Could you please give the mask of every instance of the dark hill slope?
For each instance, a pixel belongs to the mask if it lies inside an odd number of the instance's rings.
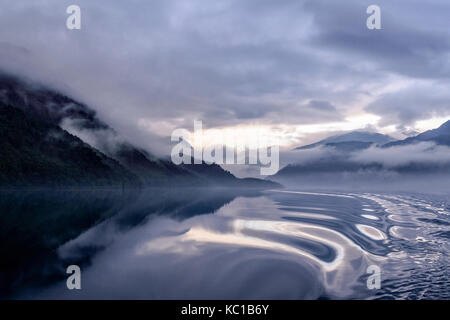
[[[78,138],[70,134],[59,127],[36,119],[25,114],[22,110],[8,106],[0,105],[0,147],[2,151],[0,155],[0,186],[27,186],[31,185],[38,186],[58,185],[75,186],[82,185],[97,186],[138,185],[138,179],[117,162],[86,144]]]

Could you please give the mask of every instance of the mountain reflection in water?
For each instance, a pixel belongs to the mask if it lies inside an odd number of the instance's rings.
[[[138,191],[80,190],[54,192],[44,191],[1,191],[0,198],[1,273],[0,297],[12,298],[103,299],[293,299],[378,298],[387,299],[450,298],[448,278],[450,218],[448,197],[413,194],[329,193],[322,192],[233,190],[227,189],[185,189],[150,189]],[[67,290],[65,268],[72,264],[80,265],[82,272],[82,290]],[[367,269],[371,265],[380,266],[382,274],[381,290],[369,290],[366,285]]]

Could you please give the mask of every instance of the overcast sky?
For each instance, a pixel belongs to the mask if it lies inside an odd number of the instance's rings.
[[[0,0],[0,68],[44,82],[89,105],[124,136],[132,140],[151,146],[151,135],[168,136],[174,128],[184,127],[192,130],[194,119],[201,119],[207,128],[259,127],[279,135],[286,146],[307,143],[340,130],[352,130],[366,127],[400,137],[402,132],[429,129],[450,118],[450,2],[446,0],[404,0],[400,1],[374,0],[310,0],[186,0],[182,1],[162,0],[141,1],[57,0]],[[382,30],[368,30],[366,26],[366,8],[372,4],[380,5],[382,12]],[[80,5],[82,12],[81,30],[67,30],[66,25],[66,7],[72,4]]]

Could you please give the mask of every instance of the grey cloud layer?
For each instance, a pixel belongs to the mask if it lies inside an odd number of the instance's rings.
[[[438,83],[440,88],[448,87],[450,71],[450,46],[448,24],[450,5],[447,1],[396,1],[392,3],[382,3],[383,30],[372,32],[365,28],[366,8],[374,1],[304,1],[296,0],[194,1],[75,1],[82,9],[82,31],[68,31],[65,27],[67,1],[2,1],[0,17],[0,67],[51,84],[93,106],[107,121],[131,138],[142,139],[145,135],[135,126],[140,118],[171,122],[190,128],[194,118],[202,118],[207,126],[233,125],[249,122],[300,124],[340,120],[351,111],[348,107],[357,105],[383,117],[384,123],[407,124],[435,113],[450,114],[444,90],[427,90]],[[393,77],[413,81],[427,81],[427,85],[420,84],[381,94],[371,92],[389,85]],[[368,97],[372,100],[366,107],[361,99]],[[414,99],[410,98],[409,91],[414,91]]]
[[[432,142],[420,142],[422,143],[399,146],[395,146],[387,148],[382,148],[374,146],[364,150],[357,151],[347,154],[341,152],[332,147],[318,147],[311,149],[290,151],[282,154],[283,161],[282,165],[291,164],[309,165],[319,161],[330,161],[331,164],[334,159],[343,159],[361,164],[378,164],[382,165],[384,169],[391,169],[412,164],[435,165],[450,165],[450,148],[446,146],[437,145]]]

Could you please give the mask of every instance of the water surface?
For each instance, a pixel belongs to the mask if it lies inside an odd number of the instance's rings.
[[[118,191],[96,190],[50,192],[46,191],[4,192],[0,194],[1,244],[2,298],[59,299],[340,299],[421,299],[450,298],[449,272],[450,234],[449,197],[441,195],[307,192],[294,190],[252,191],[220,189],[188,189],[172,190],[151,189],[139,191]],[[82,291],[67,290],[65,268],[71,264],[79,264],[82,270]],[[380,266],[382,280],[380,290],[369,290],[366,284],[369,265]]]

